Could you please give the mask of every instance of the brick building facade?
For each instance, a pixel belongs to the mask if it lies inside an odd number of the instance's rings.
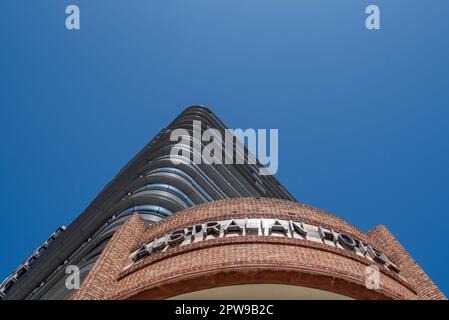
[[[149,226],[136,214],[117,231],[79,290],[72,295],[71,299],[163,299],[176,297],[195,298],[189,294],[215,288],[238,288],[246,285],[263,284],[318,289],[320,293],[330,292],[346,298],[361,299],[446,299],[441,292],[389,231],[383,225],[365,233],[332,214],[293,201],[265,198],[242,198],[238,199],[217,201],[181,211],[164,220]],[[269,221],[299,221],[307,226],[314,226],[355,239],[366,247],[380,249],[394,266],[393,270],[378,262],[353,250],[347,250],[337,242],[306,236],[292,237],[283,232],[275,234],[249,234],[234,232],[227,234],[206,235],[198,233],[196,239],[191,234],[196,225],[204,232],[206,226],[214,221],[233,221],[238,224],[249,219],[260,219]],[[138,259],[132,259],[141,246],[160,238],[178,239],[176,230],[184,230],[182,241],[153,252]],[[367,286],[367,271],[370,266],[376,266],[379,271],[379,286],[374,288]],[[303,298],[298,290],[297,295],[293,293],[286,298]],[[216,297],[220,299],[220,291]]]
[[[105,187],[81,214],[66,228],[59,228],[0,284],[0,300],[110,299],[221,298],[313,298],[340,299],[349,298],[372,299],[444,299],[443,295],[390,232],[383,225],[365,233],[337,217],[320,210],[298,203],[274,176],[261,174],[266,168],[258,162],[248,161],[254,157],[235,136],[230,144],[223,141],[223,159],[242,156],[244,164],[212,164],[208,161],[193,161],[199,153],[193,146],[201,146],[203,151],[207,143],[194,133],[214,128],[224,137],[227,127],[209,109],[202,106],[192,106],[185,110],[151,140]],[[74,292],[67,284],[68,266],[76,266],[79,271],[80,289]],[[172,161],[172,148],[179,148],[177,139],[171,139],[171,134],[179,129],[183,131],[182,153],[175,155],[176,163]]]

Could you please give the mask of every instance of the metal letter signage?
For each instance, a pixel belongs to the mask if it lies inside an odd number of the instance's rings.
[[[169,250],[174,247],[187,245],[195,242],[206,241],[210,239],[240,236],[253,236],[284,237],[317,242],[326,244],[340,249],[349,251],[377,263],[394,272],[399,273],[398,267],[388,259],[386,255],[377,249],[367,244],[344,233],[340,233],[317,226],[311,225],[296,221],[289,220],[250,218],[243,219],[232,219],[220,221],[212,221],[201,224],[196,224],[183,229],[177,229],[159,238],[154,239],[150,244],[145,243],[131,255],[132,262],[137,262],[141,260],[145,257]]]

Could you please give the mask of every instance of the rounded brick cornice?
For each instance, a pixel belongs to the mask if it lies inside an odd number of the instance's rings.
[[[334,215],[306,205],[284,200],[264,198],[240,198],[213,202],[183,210],[153,225],[148,225],[137,213],[117,231],[81,287],[70,299],[164,299],[204,289],[247,284],[284,284],[324,290],[357,299],[446,299],[389,231],[383,225],[366,233]],[[294,234],[270,234],[261,226],[257,234],[245,233],[227,235],[220,228],[220,235],[200,235],[166,247],[161,251],[149,252],[135,261],[131,259],[140,246],[155,239],[163,239],[176,230],[183,229],[182,234],[191,226],[211,222],[228,223],[232,219],[278,219],[286,223],[290,220],[304,223],[308,233],[305,237]],[[368,289],[365,283],[367,276],[367,267],[376,263],[360,252],[355,253],[331,241],[322,241],[318,226],[353,237],[381,250],[399,267],[399,274],[379,264],[380,287],[374,290]]]
[[[188,292],[219,286],[267,282],[299,285],[336,292],[354,298],[381,299],[412,299],[416,296],[413,287],[395,273],[381,267],[381,288],[375,291],[365,288],[366,268],[372,262],[351,252],[315,242],[298,239],[264,236],[241,236],[220,238],[197,242],[173,248],[147,257],[120,272],[117,276],[118,284],[113,297],[117,299],[132,298],[164,298]],[[274,218],[299,221],[345,233],[375,246],[379,243],[349,223],[329,213],[306,205],[284,200],[261,198],[241,198],[213,202],[181,211],[164,220],[145,229],[140,238],[132,248],[131,252],[138,248],[141,243],[147,242],[178,229],[211,221],[248,218]],[[269,278],[260,277],[263,274],[272,274]]]

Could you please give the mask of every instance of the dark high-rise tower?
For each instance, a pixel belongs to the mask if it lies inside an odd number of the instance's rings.
[[[81,282],[85,278],[117,229],[136,212],[150,225],[178,211],[204,203],[231,198],[256,197],[266,197],[290,200],[294,200],[285,188],[272,176],[261,176],[259,172],[260,164],[225,165],[194,164],[189,158],[179,158],[182,164],[174,165],[170,159],[170,150],[174,143],[169,140],[171,131],[180,128],[192,131],[192,124],[195,119],[201,121],[203,130],[214,127],[224,134],[225,126],[208,108],[194,106],[187,109],[178,116],[168,127],[164,129],[137,154],[99,194],[83,213],[66,229],[61,227],[41,246],[9,277],[0,285],[0,299],[66,299],[70,294],[65,285],[67,265],[77,265],[81,272]]]

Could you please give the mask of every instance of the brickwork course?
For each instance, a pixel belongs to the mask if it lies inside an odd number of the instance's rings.
[[[163,299],[194,291],[222,286],[263,283],[296,285],[333,292],[357,299],[398,299],[409,300],[446,299],[443,294],[391,233],[382,225],[366,233],[336,216],[319,209],[292,201],[266,198],[241,198],[213,202],[183,210],[153,225],[149,226],[136,214],[117,231],[80,288],[70,298],[75,300],[92,299]],[[380,288],[373,290],[366,287],[366,268],[374,262],[351,252],[316,242],[283,237],[261,236],[242,236],[218,238],[177,247],[146,257],[133,264],[129,256],[143,244],[178,229],[213,221],[244,218],[272,218],[299,221],[345,233],[383,251],[400,269],[399,275],[384,267],[380,268]]]

